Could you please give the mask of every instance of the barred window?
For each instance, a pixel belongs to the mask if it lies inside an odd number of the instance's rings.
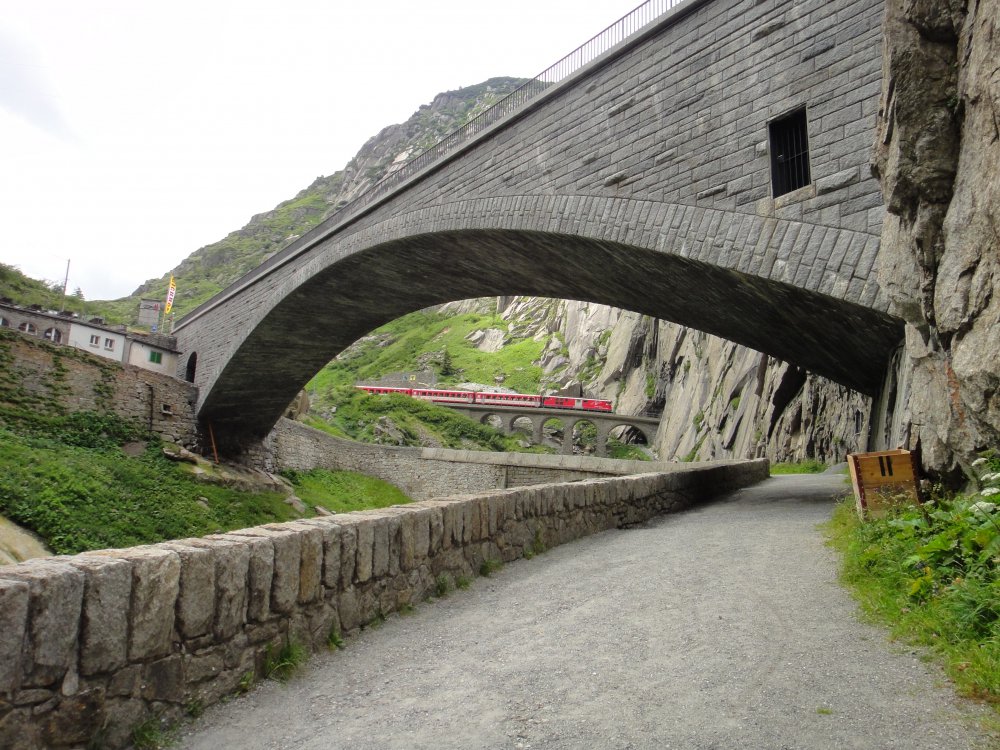
[[[771,172],[773,197],[778,197],[810,184],[810,173],[806,109],[802,108],[783,117],[772,121],[769,125],[769,142],[771,157]]]

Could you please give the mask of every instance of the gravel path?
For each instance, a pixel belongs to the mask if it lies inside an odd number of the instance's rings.
[[[776,477],[715,503],[630,530],[606,532],[510,565],[490,578],[348,640],[345,651],[315,656],[288,684],[266,682],[245,697],[213,708],[184,732],[179,746],[191,749],[537,748],[830,749],[854,748],[928,750],[997,747],[979,731],[977,719],[990,711],[954,697],[944,677],[909,650],[887,642],[884,632],[856,621],[854,604],[835,581],[835,560],[815,526],[829,516],[832,495],[844,492],[842,475]]]

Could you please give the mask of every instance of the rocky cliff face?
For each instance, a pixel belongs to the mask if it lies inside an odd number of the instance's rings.
[[[829,462],[842,461],[848,452],[866,449],[870,400],[862,395],[756,352],[707,334],[623,310],[588,303],[519,297],[466,301],[443,308],[454,313],[497,309],[508,328],[483,332],[482,340],[494,348],[515,337],[536,336],[548,342],[540,362],[544,372],[543,385],[550,390],[564,390],[613,400],[618,411],[629,414],[663,414],[653,448],[661,459],[704,460],[714,458],[769,457],[773,462],[814,458]]]
[[[900,382],[911,384],[900,395],[908,410],[896,418],[902,429],[899,438],[920,447],[925,468],[957,477],[979,451],[1000,446],[1000,295],[996,295],[1000,269],[1000,0],[887,0],[882,109],[874,165],[881,180],[889,214],[884,225],[879,280],[893,302],[895,312],[907,322],[905,352],[900,364]]]

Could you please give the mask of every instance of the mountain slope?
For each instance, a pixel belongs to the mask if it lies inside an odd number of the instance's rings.
[[[523,79],[501,77],[490,79],[480,84],[437,95],[430,104],[421,106],[406,122],[389,126],[370,139],[343,169],[331,175],[319,177],[295,196],[269,211],[253,216],[247,224],[219,241],[198,249],[168,273],[144,283],[129,297],[107,303],[115,315],[129,319],[130,311],[135,310],[141,297],[164,298],[171,273],[175,277],[177,288],[174,309],[178,317],[200,304],[281,249],[290,241],[313,228],[409,159],[437,142],[443,135],[459,127],[521,84]]]

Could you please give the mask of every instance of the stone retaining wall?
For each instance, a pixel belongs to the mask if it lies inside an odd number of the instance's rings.
[[[14,332],[0,330],[0,370],[8,370],[19,396],[30,399],[34,408],[44,413],[87,411],[111,412],[127,419],[133,419],[168,441],[191,447],[197,443],[197,426],[193,408],[197,398],[197,388],[190,383],[132,365],[125,365],[71,347],[58,345]]]
[[[688,464],[616,460],[585,456],[491,452],[434,448],[418,448],[375,445],[340,439],[298,422],[282,418],[258,450],[249,452],[247,459],[256,468],[271,472],[283,469],[308,470],[315,468],[356,471],[394,484],[415,500],[454,494],[479,492],[502,488],[642,473],[682,470]]]
[[[0,747],[11,750],[57,749],[92,743],[111,748],[128,744],[134,727],[154,717],[171,720],[239,691],[264,673],[267,658],[291,640],[312,649],[323,648],[332,633],[349,633],[401,607],[427,599],[439,578],[474,577],[486,560],[506,562],[599,531],[638,523],[767,477],[766,460],[724,465],[689,465],[682,471],[590,480],[495,491],[475,496],[456,496],[384,509],[278,524],[153,545],[34,560],[0,570]]]

